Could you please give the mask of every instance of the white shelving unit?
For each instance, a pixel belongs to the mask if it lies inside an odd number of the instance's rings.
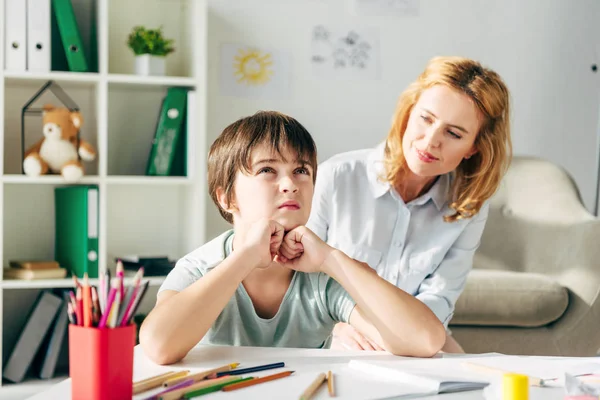
[[[67,184],[60,175],[31,178],[21,174],[21,107],[48,80],[55,80],[80,107],[84,120],[81,137],[94,145],[98,152],[97,160],[84,164],[87,173],[78,183],[99,185],[99,270],[109,268],[114,272],[114,258],[128,254],[163,255],[176,259],[205,242],[205,224],[206,175],[204,169],[206,151],[206,61],[207,9],[205,0],[88,0],[95,8],[97,17],[98,73],[51,72],[39,73],[4,71],[4,28],[0,23],[0,213],[0,257],[5,267],[11,259],[54,259],[54,188]],[[195,117],[195,130],[188,132],[187,177],[145,177],[145,168],[162,99],[170,86],[188,87],[196,92]],[[0,274],[0,315],[2,366],[6,361],[16,342],[33,302],[41,289],[73,287],[70,279],[29,281],[3,280]],[[134,56],[126,46],[127,35],[136,24],[154,28],[162,25],[165,36],[175,39],[176,52],[168,56],[166,77],[133,75]],[[30,378],[20,384],[2,384],[0,396],[38,392],[57,381],[45,382]],[[140,310],[146,313],[154,305],[156,290],[165,277],[147,277],[153,290],[148,292]],[[26,123],[26,148],[42,136],[41,127],[32,116]],[[60,106],[59,100],[47,92],[40,101],[40,105],[49,101]],[[0,0],[0,21],[4,21],[5,0]]]

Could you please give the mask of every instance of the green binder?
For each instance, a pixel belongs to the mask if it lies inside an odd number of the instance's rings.
[[[88,66],[83,49],[82,41],[72,4],[70,0],[52,0],[53,10],[67,60],[68,64],[70,70],[76,72],[89,72]]]
[[[147,164],[146,175],[155,176],[168,176],[174,174],[174,166],[182,162],[181,158],[186,153],[183,147],[185,144],[184,132],[187,95],[188,90],[184,88],[169,88],[161,106],[161,110],[156,127],[155,134]],[[182,167],[176,168],[180,174]]]
[[[96,11],[97,5],[95,0],[71,0],[75,18],[82,42],[84,55],[88,66],[88,72],[98,72],[98,61],[97,26],[97,13]],[[63,44],[55,12],[51,12],[51,67],[52,71],[70,71]]]
[[[55,259],[73,275],[82,278],[86,271],[90,278],[98,278],[98,246],[99,224],[98,214],[99,202],[98,185],[75,185],[77,186],[55,187]]]

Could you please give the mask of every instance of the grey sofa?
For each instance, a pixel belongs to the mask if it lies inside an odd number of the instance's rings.
[[[497,352],[512,354],[582,356],[595,355],[600,346],[600,221],[587,211],[582,204],[576,184],[563,169],[547,161],[533,158],[515,157],[501,187],[491,201],[490,215],[465,290],[458,300],[450,327],[456,339],[468,353]]]

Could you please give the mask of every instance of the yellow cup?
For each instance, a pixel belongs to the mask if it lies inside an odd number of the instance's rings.
[[[529,400],[529,380],[528,376],[524,375],[511,373],[503,374],[503,400]]]

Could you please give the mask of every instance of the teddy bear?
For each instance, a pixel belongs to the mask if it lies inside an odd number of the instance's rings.
[[[85,161],[91,161],[95,159],[97,153],[91,144],[83,140],[77,141],[77,135],[83,123],[83,119],[81,113],[77,111],[72,111],[65,107],[58,107],[48,104],[43,107],[42,120],[44,137],[26,151],[24,155],[23,168],[26,175],[35,177],[48,173],[60,173],[68,182],[74,182],[80,179],[84,173],[84,168],[78,156]]]

